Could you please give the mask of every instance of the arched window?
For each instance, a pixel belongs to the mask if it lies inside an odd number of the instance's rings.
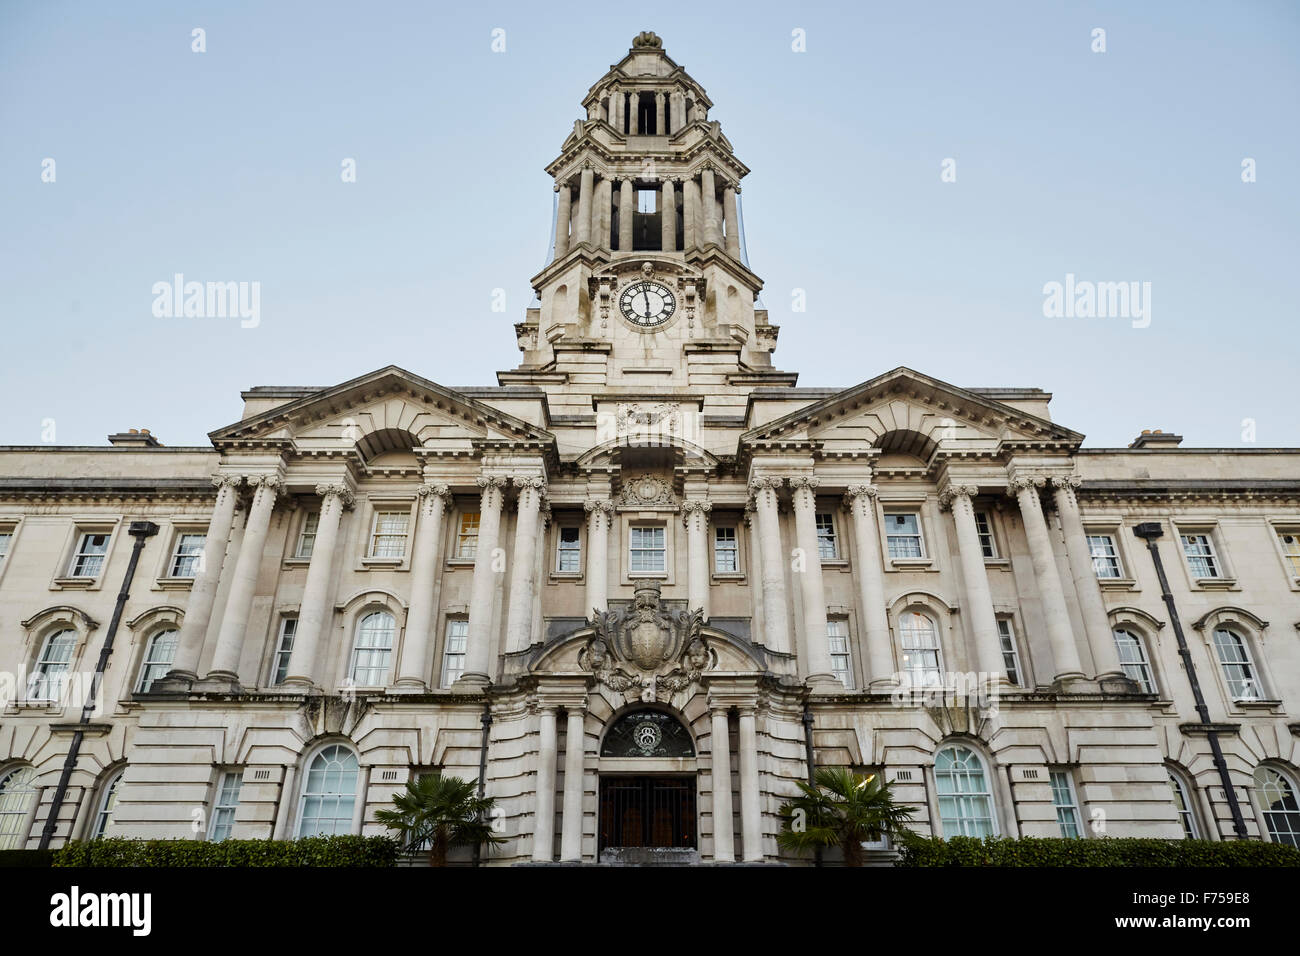
[[[621,715],[610,727],[602,744],[601,757],[691,757],[695,755],[694,745],[690,733],[677,718],[667,713],[656,710],[638,710]]]
[[[166,629],[150,637],[143,660],[137,686],[137,693],[148,693],[153,683],[162,678],[171,670],[177,648],[179,633],[177,629]]]
[[[119,770],[109,777],[102,788],[91,830],[90,839],[97,839],[105,836],[108,828],[113,823],[113,815],[120,783],[125,770]]]
[[[366,614],[358,624],[349,676],[354,684],[363,687],[374,687],[383,686],[388,682],[389,664],[395,633],[395,620],[391,613],[380,610]]]
[[[944,837],[963,836],[983,837],[995,835],[997,831],[993,811],[993,802],[988,775],[980,756],[968,747],[951,745],[938,750],[935,761],[935,774],[940,816]]]
[[[1167,768],[1173,799],[1186,839],[1200,839],[1200,829],[1193,803],[1194,788],[1186,782],[1180,772]]]
[[[35,769],[29,766],[23,766],[15,769],[0,777],[0,850],[22,849],[26,841],[32,813],[37,797],[37,791],[32,782],[35,776]]]
[[[1256,669],[1248,647],[1244,639],[1234,631],[1220,627],[1213,631],[1213,641],[1216,653],[1233,701],[1261,700],[1263,695]]]
[[[359,772],[358,762],[354,753],[346,746],[335,744],[323,748],[310,761],[304,777],[299,809],[298,837],[352,833]]]
[[[1138,684],[1144,693],[1153,694],[1157,692],[1152,669],[1143,639],[1136,632],[1123,628],[1114,628],[1113,635],[1121,665],[1126,676]]]
[[[27,698],[32,701],[57,701],[61,699],[77,638],[77,632],[71,628],[64,628],[49,635],[44,642],[29,678]]]
[[[930,616],[918,611],[907,611],[900,616],[900,633],[902,649],[902,664],[904,672],[908,674],[912,686],[938,686],[942,684],[942,660],[936,624]]]
[[[1300,848],[1300,805],[1297,800],[1295,783],[1287,775],[1274,766],[1262,765],[1255,770],[1254,779],[1258,801],[1262,811],[1266,828],[1272,841],[1289,845]]]

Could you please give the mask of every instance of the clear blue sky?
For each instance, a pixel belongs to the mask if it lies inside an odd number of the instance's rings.
[[[801,384],[849,386],[901,364],[964,386],[1038,386],[1054,392],[1053,416],[1100,446],[1124,445],[1144,426],[1180,431],[1191,445],[1240,446],[1243,418],[1256,420],[1258,446],[1300,445],[1296,397],[1300,198],[1300,6],[1290,2],[1150,3],[559,4],[6,2],[0,8],[0,301],[6,358],[0,402],[0,444],[35,444],[51,418],[60,444],[103,444],[106,433],[144,425],[168,444],[206,444],[206,432],[240,417],[239,390],[258,384],[328,385],[392,363],[447,385],[495,384],[495,371],[518,363],[512,324],[522,318],[547,246],[553,192],[543,170],[580,114],[579,99],[645,28],[659,33],[669,54],[706,87],[724,131],[753,172],[743,186],[749,262],[767,284],[763,299],[782,330],[777,365],[801,372]],[[155,319],[151,287],[179,272],[192,279],[261,282],[261,325],[251,330],[232,319]],[[1082,280],[1151,282],[1151,326],[1136,330],[1128,319],[1045,319],[1042,287],[1070,273]],[[357,183],[339,181],[343,158],[357,159]],[[207,53],[190,52],[192,28],[206,29]],[[1256,159],[1258,182],[1241,183],[1242,158]],[[492,312],[492,289],[507,289],[507,313]],[[1107,53],[1092,53],[1092,28],[1105,28]],[[506,53],[491,52],[491,30],[506,29]],[[940,182],[941,162],[956,159],[957,182]],[[790,312],[794,288],[806,289],[807,312]],[[791,52],[793,29],[806,30],[807,53]],[[44,158],[56,160],[56,183],[40,182]]]

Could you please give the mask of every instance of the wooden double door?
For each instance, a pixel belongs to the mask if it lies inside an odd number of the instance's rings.
[[[600,781],[600,849],[619,847],[697,848],[696,813],[696,782],[694,776],[646,775],[642,776],[601,776]]]

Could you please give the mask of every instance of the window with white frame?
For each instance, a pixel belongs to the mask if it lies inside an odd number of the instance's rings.
[[[293,648],[298,620],[295,616],[282,617],[275,652],[272,662],[271,677],[271,685],[276,686],[283,684],[288,675],[288,668]]]
[[[169,567],[169,576],[173,578],[194,578],[199,571],[206,541],[206,533],[198,533],[184,532],[177,535]]]
[[[891,559],[923,558],[925,554],[919,515],[913,512],[903,513],[895,513],[891,512],[884,515],[886,529],[888,554]]]
[[[578,573],[581,569],[581,542],[580,527],[576,525],[563,525],[558,528],[556,566],[557,573]]]
[[[1016,686],[1022,685],[1024,676],[1021,666],[1017,645],[1011,621],[1005,618],[998,618],[997,625],[1004,664],[1009,681]]]
[[[99,839],[107,835],[107,831],[113,822],[113,815],[124,770],[118,770],[107,779],[101,789],[96,811],[92,824],[90,838]]]
[[[364,615],[358,623],[349,673],[351,681],[358,687],[375,687],[387,685],[389,664],[395,636],[395,620],[392,614],[381,609]]]
[[[304,516],[293,556],[298,559],[310,559],[314,550],[315,540],[318,532],[320,516],[319,512],[310,512]]]
[[[975,519],[978,537],[982,554],[985,559],[996,559],[998,556],[995,539],[992,530],[991,518],[987,512],[980,511],[975,513]]]
[[[343,835],[352,833],[356,805],[359,767],[356,755],[344,745],[330,745],[315,754],[308,766],[304,777],[299,807],[297,837],[322,835]]]
[[[1193,533],[1180,535],[1186,561],[1193,577],[1197,579],[1216,579],[1222,577],[1220,563],[1211,536],[1204,533]]]
[[[1279,769],[1269,765],[1260,765],[1254,773],[1257,800],[1263,814],[1265,827],[1272,841],[1300,848],[1300,805],[1297,801],[1295,782]]]
[[[1173,800],[1179,820],[1183,828],[1185,839],[1199,839],[1199,826],[1194,810],[1192,799],[1193,789],[1184,780],[1180,773],[1168,768],[1168,774]]]
[[[1295,530],[1281,530],[1277,533],[1288,575],[1294,579],[1300,579],[1300,533]]]
[[[480,512],[463,512],[461,516],[457,536],[456,557],[465,559],[477,557],[477,550],[480,516]]]
[[[845,619],[828,619],[828,641],[832,674],[839,679],[846,689],[853,687],[851,655],[849,645],[848,625]]]
[[[1143,639],[1138,633],[1125,628],[1114,628],[1113,636],[1122,668],[1127,677],[1138,684],[1143,693],[1153,694],[1157,692],[1152,669]]]
[[[641,573],[666,573],[666,529],[661,526],[632,526],[630,532],[629,571],[634,574]]]
[[[11,528],[0,528],[0,563],[3,563],[11,547],[13,538],[13,532]]]
[[[165,677],[172,668],[179,640],[179,631],[173,627],[156,633],[149,638],[142,661],[136,689],[140,693],[149,693],[153,683]]]
[[[899,627],[902,651],[901,657],[903,669],[913,687],[941,686],[942,682],[942,663],[937,626],[928,614],[917,611],[908,611],[901,614]]]
[[[409,511],[376,511],[373,520],[370,548],[368,556],[372,558],[401,558],[405,556],[409,519]]]
[[[76,578],[93,578],[98,576],[102,570],[111,535],[107,533],[80,533],[69,567],[69,576]]]
[[[1114,536],[1106,533],[1087,534],[1087,540],[1095,574],[1098,579],[1118,579],[1123,577],[1123,569]]]
[[[1217,658],[1233,701],[1251,701],[1263,699],[1263,695],[1255,665],[1246,640],[1236,632],[1225,627],[1217,627],[1212,634]]]
[[[936,789],[943,836],[947,838],[958,836],[986,837],[996,835],[992,797],[989,779],[982,760],[972,749],[963,746],[951,745],[940,749],[936,755],[935,766]]]
[[[1077,799],[1071,774],[1065,770],[1053,770],[1049,773],[1055,811],[1060,833],[1062,838],[1077,839],[1083,836]]]
[[[739,558],[737,534],[737,529],[733,526],[716,526],[714,530],[714,549],[715,573],[735,573],[739,571]]]
[[[24,849],[38,793],[33,783],[36,774],[35,769],[29,766],[20,766],[0,775],[0,850]]]
[[[219,842],[229,838],[232,833],[242,785],[242,770],[224,771],[219,781],[214,802],[209,830],[209,839],[214,842]]]
[[[66,628],[52,633],[45,639],[28,680],[27,699],[31,701],[57,702],[62,697],[78,635],[74,629]]]
[[[447,621],[446,634],[443,655],[442,686],[449,687],[455,683],[464,673],[467,649],[468,620],[461,618],[454,618]]]
[[[833,513],[815,513],[815,519],[818,547],[818,555],[821,560],[835,560],[839,558],[838,547],[838,541]]]

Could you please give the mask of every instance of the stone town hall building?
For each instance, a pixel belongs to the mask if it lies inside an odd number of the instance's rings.
[[[1184,450],[1174,434],[1145,433],[1127,448],[1084,448],[1083,435],[1051,420],[1048,394],[1035,388],[960,388],[900,366],[847,389],[802,386],[772,362],[777,340],[744,248],[738,194],[746,173],[701,86],[647,32],[592,88],[549,173],[557,191],[553,250],[515,335],[522,359],[491,386],[450,388],[393,365],[331,387],[252,387],[238,421],[212,431],[210,447],[165,447],[143,431],[110,436],[110,446],[0,449],[0,800],[0,848],[106,835],[222,839],[381,831],[373,816],[411,776],[433,768],[475,780],[497,801],[505,843],[487,862],[599,861],[651,846],[703,861],[779,861],[777,807],[815,762],[883,772],[925,833],[1250,838],[1296,842],[1300,717],[1300,450]],[[79,700],[112,633],[100,706],[82,726]],[[1139,524],[1151,525],[1178,619],[1167,605]],[[79,753],[61,789],[65,758],[79,732]],[[129,599],[114,622],[115,597],[130,574]],[[1208,710],[1196,709],[1190,664]]]

